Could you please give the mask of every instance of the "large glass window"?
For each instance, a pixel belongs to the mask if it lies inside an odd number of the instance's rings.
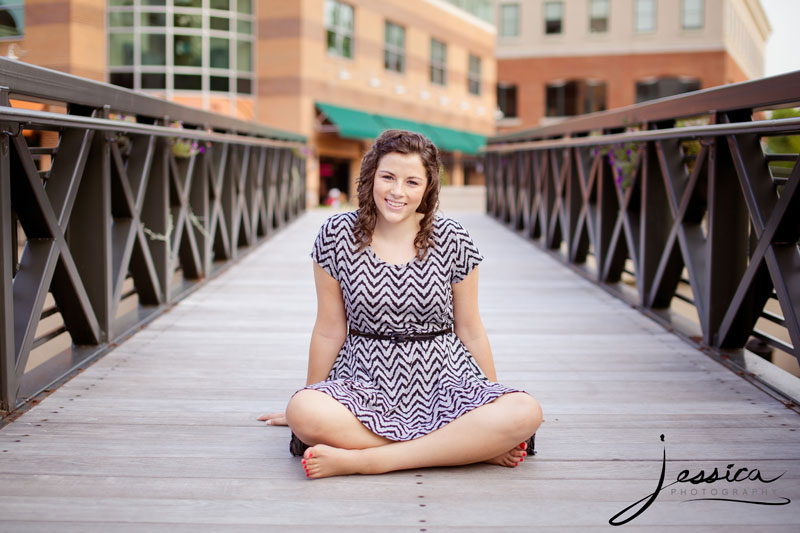
[[[161,66],[166,64],[166,43],[165,34],[141,34],[141,64],[146,65]]]
[[[638,33],[647,33],[655,31],[656,23],[656,0],[635,0],[634,11],[634,30]]]
[[[324,22],[326,30],[327,51],[331,54],[347,58],[353,58],[353,52],[354,15],[352,6],[336,0],[325,0]]]
[[[384,63],[386,70],[402,73],[405,71],[405,29],[402,27],[386,20],[385,25]]]
[[[109,0],[107,14],[109,82],[134,89],[165,91],[199,91],[247,94],[253,94],[253,27],[254,23],[253,2],[248,0]]]
[[[563,30],[563,2],[559,1],[552,1],[550,2],[545,2],[544,7],[545,30],[545,34],[561,34]]]
[[[475,55],[469,54],[468,73],[468,92],[474,95],[480,95],[481,91],[481,59]]]
[[[446,74],[447,70],[446,61],[447,49],[446,44],[435,39],[431,39],[430,75],[431,83],[444,86],[447,82],[447,78]]]
[[[604,33],[608,31],[609,7],[609,0],[589,0],[589,28],[591,33]]]
[[[499,37],[517,37],[519,34],[519,3],[500,4],[500,18]]]
[[[546,89],[546,116],[550,117],[571,116],[606,110],[606,83],[592,80],[571,80],[562,82],[547,84]]]
[[[20,37],[24,34],[24,0],[0,0],[0,39]]]
[[[681,5],[681,11],[682,29],[701,29],[704,24],[704,0],[682,0]]]
[[[512,84],[505,84],[499,83],[497,87],[497,102],[499,108],[503,114],[503,118],[514,118],[518,117],[517,104],[517,86]]]
[[[700,89],[700,80],[695,78],[683,77],[662,77],[662,78],[640,81],[636,83],[636,101],[637,103],[698,90]]]
[[[134,65],[134,34],[129,32],[112,33],[109,37],[109,62],[110,66],[130,66]]]

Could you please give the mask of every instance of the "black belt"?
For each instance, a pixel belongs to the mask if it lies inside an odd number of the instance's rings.
[[[349,328],[349,334],[362,337],[383,340],[388,340],[397,343],[412,341],[431,340],[437,336],[453,333],[453,327],[451,326],[446,329],[433,332],[416,334],[394,333],[386,334],[366,333],[357,331]]]

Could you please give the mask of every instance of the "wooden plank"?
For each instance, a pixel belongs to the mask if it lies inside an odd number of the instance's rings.
[[[378,531],[465,531],[550,529],[591,531],[608,528],[608,518],[655,487],[665,449],[667,479],[674,479],[681,470],[723,470],[732,463],[762,470],[765,475],[787,472],[773,485],[777,493],[800,499],[800,417],[785,406],[561,265],[487,216],[458,213],[486,258],[481,267],[480,304],[502,382],[533,392],[542,403],[546,420],[537,435],[537,454],[515,470],[483,465],[309,481],[288,451],[289,428],[267,427],[254,419],[262,411],[282,409],[291,394],[303,385],[315,301],[309,252],[319,224],[330,212],[314,211],[302,216],[230,270],[207,284],[0,432],[0,528],[4,531],[164,531],[254,531]],[[800,523],[797,505],[771,507],[719,502],[684,502],[679,495],[665,494],[628,527],[670,531],[796,531]]]

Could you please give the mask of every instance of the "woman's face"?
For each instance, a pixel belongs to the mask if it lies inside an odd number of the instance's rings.
[[[416,212],[422,201],[427,183],[425,168],[419,154],[404,154],[393,152],[383,156],[379,161],[374,180],[373,195],[379,217],[383,218],[386,222],[397,223],[405,221],[410,217],[414,217]]]

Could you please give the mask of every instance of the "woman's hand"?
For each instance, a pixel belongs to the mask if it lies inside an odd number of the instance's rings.
[[[266,425],[279,426],[284,426],[288,425],[286,418],[285,413],[281,412],[274,412],[272,413],[267,413],[263,414],[256,419],[263,422],[264,421]]]

